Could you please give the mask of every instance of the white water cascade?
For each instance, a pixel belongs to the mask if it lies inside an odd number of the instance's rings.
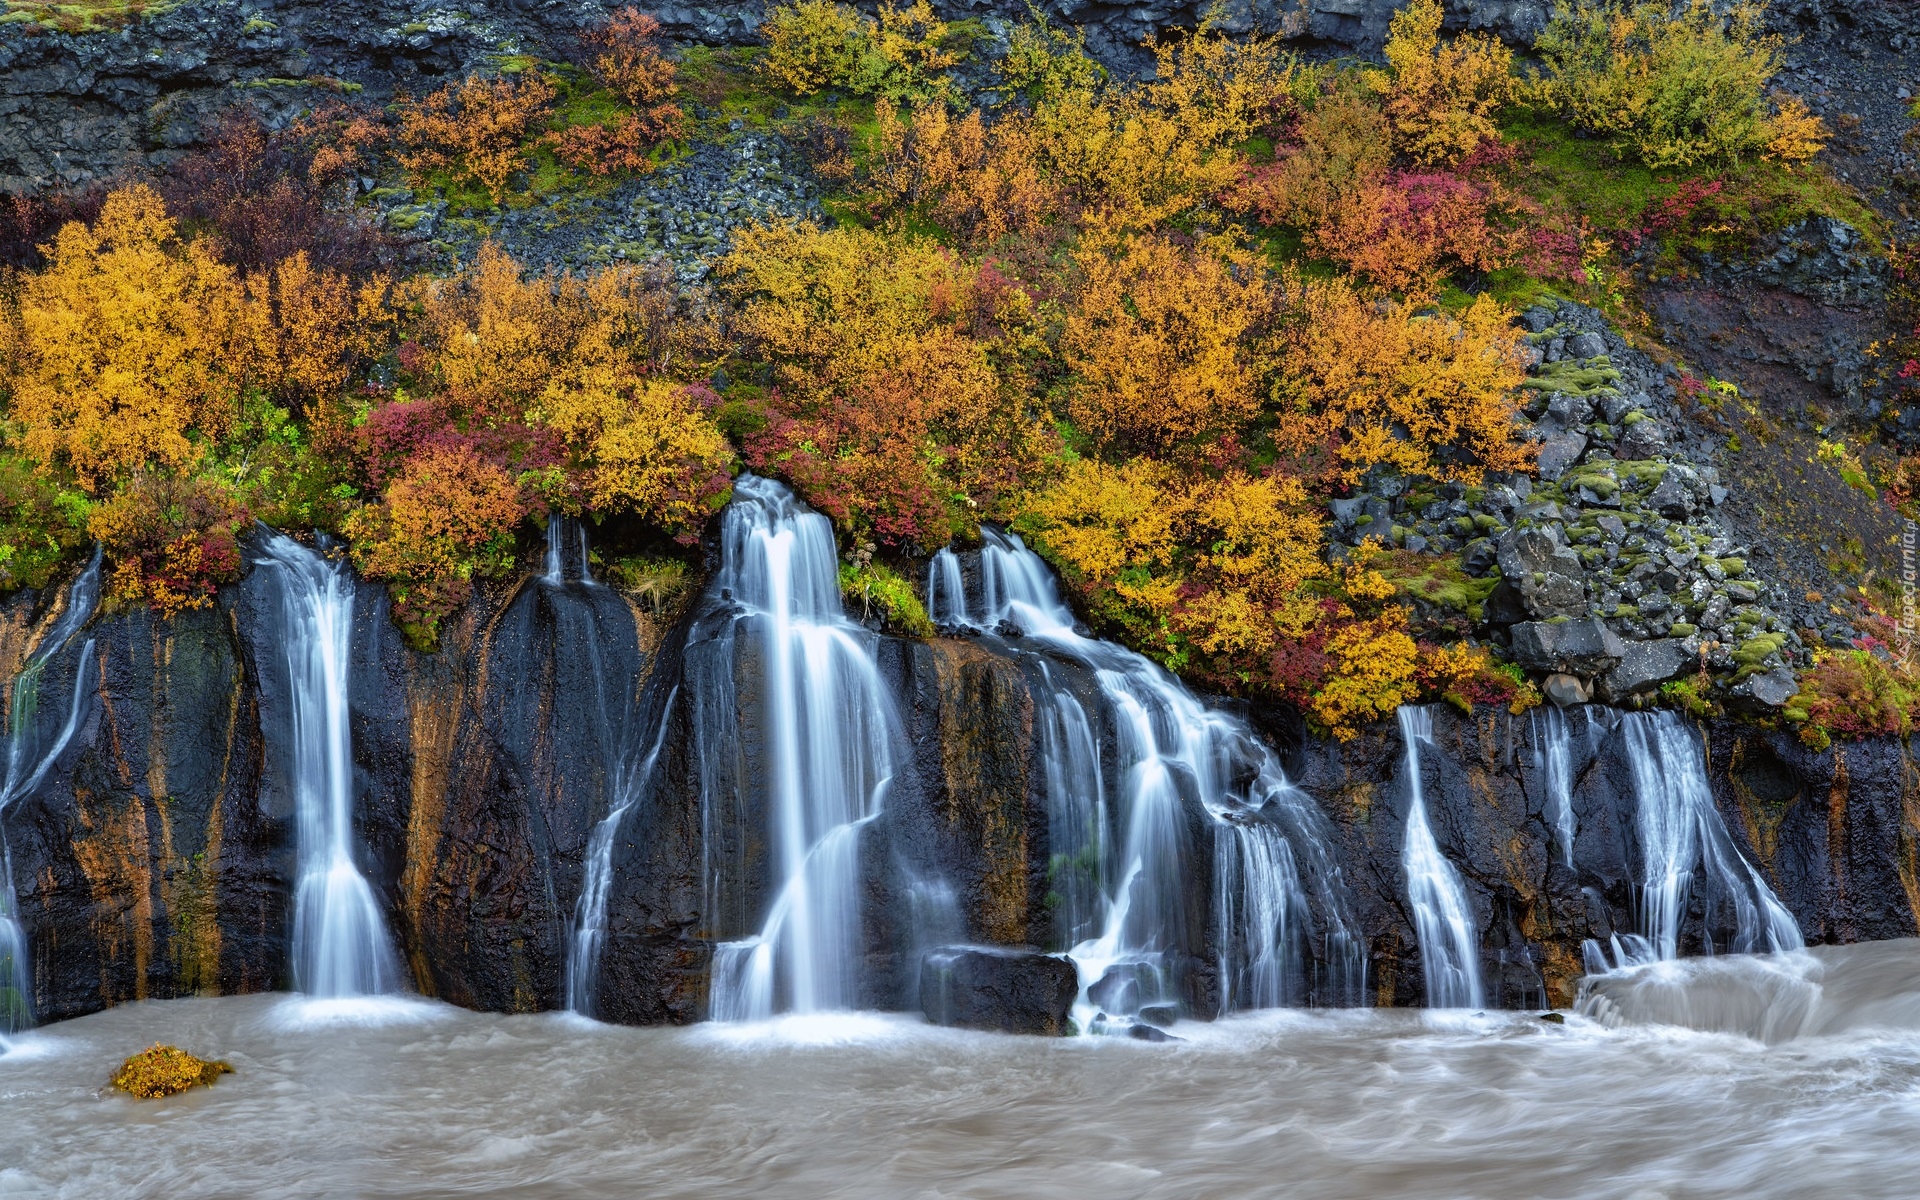
[[[1632,766],[1638,807],[1637,832],[1642,854],[1640,937],[1614,938],[1612,967],[1678,958],[1680,932],[1699,884],[1705,919],[1702,928],[1704,952],[1763,953],[1802,949],[1805,942],[1796,923],[1759,871],[1739,851],[1714,803],[1699,740],[1684,718],[1671,711],[1625,714],[1619,728]],[[1606,955],[1590,940],[1584,950],[1590,973],[1609,970]],[[1726,943],[1715,946],[1714,929],[1731,930]]]
[[[356,861],[353,813],[353,774],[348,705],[349,671],[354,599],[353,581],[343,564],[328,559],[284,535],[274,535],[257,564],[278,579],[283,626],[281,634],[290,689],[291,762],[298,830],[293,953],[297,989],[317,999],[340,999],[400,990],[401,976],[378,903]]]
[[[567,1005],[571,1011],[588,1016],[595,1015],[597,984],[606,929],[607,906],[613,877],[612,853],[619,826],[652,779],[655,765],[664,746],[678,689],[671,690],[663,704],[657,734],[643,756],[636,758],[627,746],[621,747],[609,775],[610,809],[591,832],[585,857],[583,887],[577,906],[565,977]]]
[[[88,674],[94,643],[89,637],[79,651],[66,717],[51,741],[44,741],[37,719],[43,678],[50,661],[69,644],[92,617],[98,602],[101,555],[97,547],[90,561],[70,587],[61,613],[13,681],[8,714],[8,739],[5,780],[0,785],[0,817],[18,800],[35,791],[71,740],[85,713]],[[19,917],[9,849],[0,830],[0,990],[0,1033],[16,1033],[32,1024],[32,982],[26,934]]]
[[[1529,711],[1529,722],[1536,777],[1540,779],[1547,793],[1546,813],[1553,828],[1555,841],[1568,868],[1573,864],[1574,841],[1577,830],[1572,804],[1571,732],[1568,720],[1557,707],[1549,705]]]
[[[1069,688],[1057,685],[1041,695],[1054,891],[1060,898],[1055,920],[1083,984],[1075,1018],[1087,1030],[1098,1012],[1121,1018],[1153,1006],[1182,1004],[1182,958],[1203,942],[1206,931],[1192,928],[1186,867],[1196,853],[1212,855],[1214,890],[1211,909],[1222,1011],[1308,1003],[1354,1004],[1364,991],[1364,960],[1359,941],[1350,931],[1344,889],[1326,841],[1324,819],[1311,799],[1289,782],[1275,757],[1242,720],[1205,706],[1174,677],[1138,653],[1080,634],[1047,566],[1015,536],[983,529],[977,606],[956,595],[960,573],[955,554],[943,550],[930,566],[930,593],[946,623],[962,617],[988,630],[1018,631],[1019,645],[1088,668],[1097,684],[1102,711],[1091,715]],[[1193,846],[1188,804],[1195,800],[1206,814],[1212,846]],[[1317,939],[1324,967],[1318,979],[1310,978],[1308,946]],[[1109,756],[1102,756],[1101,736],[1111,737]]]
[[[875,635],[846,618],[841,599],[836,545],[828,519],[801,505],[783,485],[746,474],[738,479],[722,526],[722,567],[713,587],[734,605],[730,635],[756,639],[762,682],[760,732],[770,815],[774,895],[759,932],[716,946],[710,1008],[715,1020],[757,1020],[782,1012],[808,1013],[848,1009],[858,1004],[861,939],[858,843],[861,829],[877,815],[894,770],[893,745],[899,726],[875,663]]]
[[[1479,1008],[1486,1004],[1479,959],[1479,936],[1461,877],[1456,867],[1441,853],[1432,833],[1425,804],[1419,747],[1432,744],[1432,717],[1427,708],[1403,705],[1397,712],[1406,751],[1406,769],[1410,797],[1401,856],[1424,969],[1427,1004],[1429,1008]]]

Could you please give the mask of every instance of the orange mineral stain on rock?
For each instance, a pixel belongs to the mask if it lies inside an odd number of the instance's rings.
[[[1026,829],[1027,765],[1033,730],[1033,702],[1025,678],[1014,664],[966,643],[938,640],[929,644],[941,696],[939,729],[949,823],[967,828],[977,839],[988,869],[982,884],[986,902],[978,915],[985,937],[1001,945],[1027,942],[1028,850]]]

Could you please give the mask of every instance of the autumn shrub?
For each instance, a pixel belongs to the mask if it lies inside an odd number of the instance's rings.
[[[356,510],[346,519],[343,530],[352,540],[354,562],[367,577],[389,582],[396,617],[416,644],[426,648],[437,641],[439,621],[468,597],[472,578],[493,576],[513,566],[517,527],[532,511],[522,490],[505,468],[485,458],[470,445],[456,444],[432,448],[407,460],[383,491],[379,502]]]
[[[1334,81],[1328,91],[1301,107],[1276,145],[1272,164],[1240,165],[1239,175],[1223,193],[1222,200],[1231,210],[1255,213],[1263,223],[1314,229],[1329,224],[1351,195],[1385,175],[1393,161],[1392,126],[1371,97],[1348,81]]]
[[[1449,171],[1408,172],[1389,171],[1346,192],[1308,238],[1316,249],[1359,275],[1389,289],[1419,296],[1434,295],[1446,275],[1462,267],[1484,272],[1507,267],[1526,258],[1535,247],[1535,232],[1527,225],[1533,207],[1501,186]]]
[[[851,227],[824,231],[805,226],[744,232],[718,271],[736,307],[735,330],[744,348],[771,365],[777,388],[766,398],[765,424],[746,444],[750,464],[791,480],[845,528],[875,535],[887,545],[943,543],[966,514],[1020,485],[1022,469],[1044,436],[1025,404],[1010,401],[996,352],[1021,341],[1029,313],[1026,294],[1013,286],[981,287],[983,272],[925,240]]]
[[[677,66],[661,50],[658,20],[628,6],[581,35],[586,68],[596,81],[617,97],[628,110],[610,122],[592,122],[570,125],[546,135],[562,161],[601,176],[620,171],[640,173],[653,169],[652,148],[683,133],[687,118],[678,104]]]
[[[1030,20],[1017,24],[1008,35],[1006,53],[994,62],[993,68],[1000,81],[999,90],[1008,97],[1020,96],[1032,104],[1055,100],[1070,91],[1092,90],[1105,80],[1107,71],[1087,54],[1085,31],[1068,32],[1052,25],[1043,12],[1033,8]]]
[[[1442,45],[1438,38],[1443,12],[1439,0],[1416,0],[1394,15],[1384,53],[1391,70],[1374,76],[1374,87],[1383,94],[1383,108],[1394,129],[1398,146],[1416,162],[1428,167],[1459,165],[1487,142],[1499,140],[1496,117],[1513,92],[1512,55],[1496,38],[1482,34],[1463,34]]]
[[[1431,478],[1475,482],[1487,471],[1527,471],[1535,448],[1520,436],[1518,392],[1530,361],[1522,335],[1513,327],[1511,314],[1489,296],[1481,295],[1457,315],[1424,311],[1406,303],[1372,299],[1342,281],[1312,282],[1289,276],[1284,283],[1283,317],[1275,348],[1275,442],[1292,455],[1325,457],[1328,477],[1350,484],[1376,464]]]
[[[315,268],[355,276],[369,275],[393,257],[389,240],[375,225],[356,214],[343,186],[345,172],[358,164],[359,154],[345,155],[338,148],[350,142],[362,144],[385,133],[373,130],[367,116],[344,112],[332,118],[315,117],[284,130],[271,129],[256,113],[236,106],[223,115],[207,143],[174,163],[158,185],[168,210],[188,232],[204,231],[213,238],[212,247],[223,260],[247,272],[268,271],[299,253]],[[343,128],[335,129],[327,123],[336,119]],[[343,126],[360,123],[357,133]]]
[[[709,389],[650,379],[619,365],[605,362],[549,386],[531,417],[536,423],[554,431],[568,447],[586,505],[599,514],[629,513],[639,515],[687,545],[696,542],[707,519],[724,504],[730,493],[733,459],[731,449],[708,415],[719,399]]]
[[[1541,693],[1527,678],[1523,670],[1514,664],[1497,662],[1486,647],[1463,642],[1451,645],[1420,644],[1417,672],[1423,695],[1441,699],[1468,713],[1477,705],[1497,705],[1516,715],[1544,702]]]
[[[760,66],[768,81],[805,97],[831,86],[838,86],[850,76],[868,35],[865,21],[856,10],[832,0],[799,0],[794,4],[777,5],[768,11],[761,27],[768,48]]]
[[[1202,247],[1181,247],[1165,236],[1098,233],[1083,238],[1073,257],[1078,280],[1060,337],[1061,357],[1074,374],[1066,407],[1077,428],[1102,447],[1152,451],[1234,429],[1256,413],[1261,405],[1245,350],[1250,332],[1266,317],[1270,294],[1258,272],[1239,271]]]
[[[239,538],[253,517],[227,486],[210,479],[139,473],[110,499],[91,510],[87,531],[101,544],[110,568],[108,594],[123,603],[150,605],[164,617],[208,605],[220,586],[238,580],[242,567]]]
[[[1811,158],[1825,142],[1826,130],[1796,97],[1768,95],[1767,83],[1781,69],[1781,38],[1765,32],[1763,8],[1744,2],[1721,11],[1706,0],[1693,0],[1677,14],[1661,3],[1587,3],[1559,9],[1535,46],[1547,73],[1536,89],[1542,98],[1581,127],[1603,137],[1618,154],[1635,156],[1650,167],[1689,167],[1712,162],[1739,162],[1762,158],[1792,162]]]
[[[158,195],[144,185],[113,192],[93,225],[70,222],[55,236],[47,269],[22,281],[19,299],[20,350],[12,365],[10,415],[22,428],[19,444],[40,462],[72,471],[84,488],[98,494],[115,480],[143,470],[173,471],[190,466],[202,452],[195,437],[220,437],[232,424],[256,362],[246,294],[232,269],[220,262],[202,242],[181,240]]]
[[[858,95],[883,97],[895,101],[957,101],[958,93],[946,73],[966,56],[967,40],[959,30],[939,20],[926,0],[901,8],[884,0],[872,19],[832,0],[804,0],[770,9],[762,28],[769,47],[761,66],[766,79],[805,97],[830,86]]]
[[[456,183],[468,182],[485,190],[496,205],[504,199],[512,176],[527,167],[535,129],[546,119],[556,94],[552,85],[537,72],[529,72],[517,78],[487,78],[472,74],[457,85],[443,86],[418,101],[402,95],[396,102],[399,113],[397,158],[418,184],[437,171],[446,171]]]
[[[1868,649],[1824,653],[1800,678],[1799,690],[1782,711],[1788,720],[1800,726],[1800,738],[1816,749],[1824,749],[1832,737],[1854,739],[1878,736],[1905,737],[1912,730],[1912,714],[1916,696],[1915,683]]]
[[[176,1094],[197,1086],[210,1086],[223,1074],[232,1073],[233,1068],[224,1061],[200,1059],[174,1046],[157,1044],[128,1058],[116,1071],[110,1081],[111,1087],[142,1099],[154,1099]]]
[[[90,223],[96,220],[107,195],[106,189],[97,186],[68,192],[49,192],[37,194],[18,192],[0,195],[0,279],[9,271],[38,270],[46,264],[42,248],[62,226],[73,221]]]

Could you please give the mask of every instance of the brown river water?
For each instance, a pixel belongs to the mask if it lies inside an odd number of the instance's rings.
[[[1280,1012],[1178,1027],[1186,1041],[1162,1046],[1105,1038],[1042,1040],[934,1029],[909,1016],[799,1018],[760,1027],[617,1028],[559,1016],[498,1016],[416,1001],[322,1005],[283,995],[138,1003],[41,1029],[0,1057],[0,1197],[690,1197],[981,1198],[1285,1197],[1289,1200],[1423,1198],[1913,1197],[1920,1194],[1920,941],[1778,959],[1665,964],[1633,977],[1609,977],[1599,1019],[1402,1011]],[[101,1089],[119,1059],[158,1040],[229,1060],[237,1071],[212,1088],[146,1103]],[[1693,1021],[1715,1032],[1638,1021]]]

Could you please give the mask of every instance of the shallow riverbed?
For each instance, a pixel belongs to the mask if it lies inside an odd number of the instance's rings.
[[[135,1004],[34,1032],[0,1060],[0,1195],[258,1197],[1195,1197],[1384,1198],[1403,1197],[1912,1197],[1920,1174],[1920,1030],[1862,1030],[1768,1044],[1744,1036],[1660,1027],[1606,1028],[1576,1017],[1559,1026],[1529,1015],[1290,1011],[1178,1028],[1186,1042],[1161,1046],[1114,1039],[1039,1040],[939,1030],[902,1016],[797,1019],[757,1028],[623,1029],[557,1016],[493,1016],[416,1001],[330,1007],[275,995]],[[117,1061],[157,1040],[230,1061],[237,1071],[210,1088],[151,1103],[100,1090]]]

